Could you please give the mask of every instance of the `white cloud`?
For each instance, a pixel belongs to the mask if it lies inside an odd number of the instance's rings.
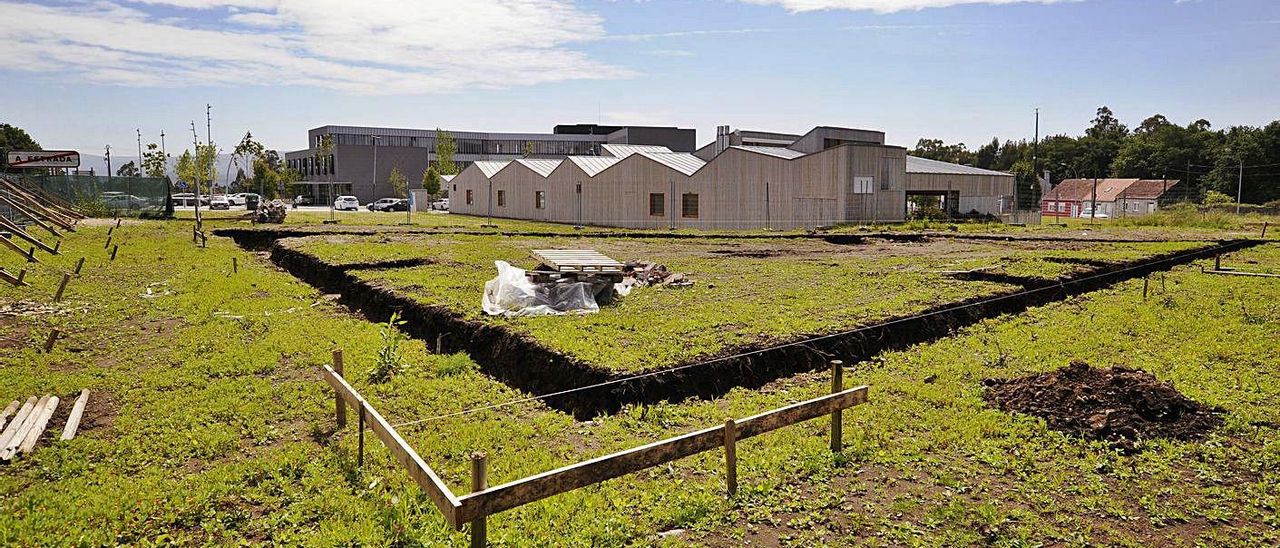
[[[6,51],[7,68],[28,71],[71,74],[95,82],[143,86],[176,86],[221,84],[290,85],[310,86],[363,94],[422,93],[507,87],[577,79],[625,78],[633,74],[629,70],[599,62],[571,46],[605,36],[600,17],[576,8],[569,0],[469,0],[464,7],[450,0],[405,0],[374,2],[331,0],[141,0],[129,6],[99,1],[53,7],[0,0],[0,51]]]
[[[870,11],[881,13],[949,7],[968,4],[1000,4],[1033,3],[1048,4],[1062,2],[1083,1],[1081,0],[741,0],[747,3],[762,5],[777,5],[793,12],[800,12],[826,10],[841,10]]]

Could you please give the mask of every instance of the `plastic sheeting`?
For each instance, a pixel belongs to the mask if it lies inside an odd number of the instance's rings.
[[[515,267],[504,261],[495,261],[499,276],[486,283],[481,307],[486,314],[513,317],[556,315],[574,313],[584,314],[599,312],[598,297],[609,301],[613,295],[624,296],[630,292],[631,286],[626,284],[576,282],[535,284],[528,279],[525,270]]]

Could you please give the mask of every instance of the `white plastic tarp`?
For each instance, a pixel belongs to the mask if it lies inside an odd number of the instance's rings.
[[[535,284],[528,279],[525,270],[515,267],[504,261],[495,261],[499,276],[486,283],[481,307],[486,314],[513,317],[555,315],[570,313],[594,313],[600,310],[595,296],[597,288],[594,284],[584,282]],[[628,284],[614,284],[615,293],[620,296],[627,294],[632,287]]]

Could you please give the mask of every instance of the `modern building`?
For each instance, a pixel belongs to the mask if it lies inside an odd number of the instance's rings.
[[[600,155],[571,155],[563,159],[523,159],[474,162],[449,183],[452,213],[594,225],[640,228],[807,228],[857,222],[894,222],[906,219],[909,194],[941,195],[950,210],[972,209],[983,214],[1005,215],[1012,204],[1015,178],[1011,174],[908,157],[905,147],[886,145],[882,131],[820,126],[803,135],[729,129],[722,125],[715,141],[691,153],[662,146],[602,145]]]
[[[1144,215],[1157,211],[1162,203],[1167,203],[1172,190],[1179,184],[1179,180],[1116,178],[1097,179],[1065,179],[1041,198],[1041,216],[1076,217],[1088,217],[1090,208],[1094,210],[1094,214],[1111,217],[1131,215]]]
[[[437,130],[326,125],[308,131],[309,149],[285,153],[286,165],[302,174],[303,194],[317,203],[326,203],[339,195],[355,195],[363,203],[390,196],[390,187],[387,182],[393,169],[397,169],[407,177],[410,189],[420,188],[424,172],[436,158]],[[509,161],[521,158],[536,159],[562,159],[572,155],[585,156],[601,155],[601,145],[610,144],[662,146],[674,151],[692,152],[695,145],[695,130],[672,127],[628,126],[606,126],[591,124],[557,125],[551,133],[508,133],[449,131],[458,147],[454,159],[461,169],[478,161]],[[318,146],[325,135],[331,136],[335,149],[327,159],[318,157]]]

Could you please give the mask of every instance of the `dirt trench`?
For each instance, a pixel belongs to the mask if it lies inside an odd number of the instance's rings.
[[[349,271],[373,265],[334,265],[265,237],[258,231],[227,231],[218,235],[229,236],[247,250],[270,250],[270,260],[296,277],[326,293],[341,294],[340,302],[373,321],[384,322],[397,310],[406,323],[401,329],[437,352],[465,352],[478,364],[483,372],[508,385],[531,394],[548,394],[604,383],[610,384],[543,398],[545,404],[584,420],[616,412],[628,404],[718,397],[737,387],[755,389],[777,379],[826,367],[829,360],[838,358],[851,363],[871,358],[877,354],[939,339],[984,319],[1014,313],[1217,254],[1234,251],[1262,243],[1254,240],[1219,241],[1194,250],[1186,250],[1113,266],[1061,280],[1018,279],[1023,287],[1006,293],[943,304],[919,313],[844,332],[769,346],[735,348],[730,355],[701,360],[701,365],[634,379],[631,374],[605,370],[548,349],[530,337],[498,325],[468,319],[444,307],[427,305],[389,289],[377,287],[353,275]]]

